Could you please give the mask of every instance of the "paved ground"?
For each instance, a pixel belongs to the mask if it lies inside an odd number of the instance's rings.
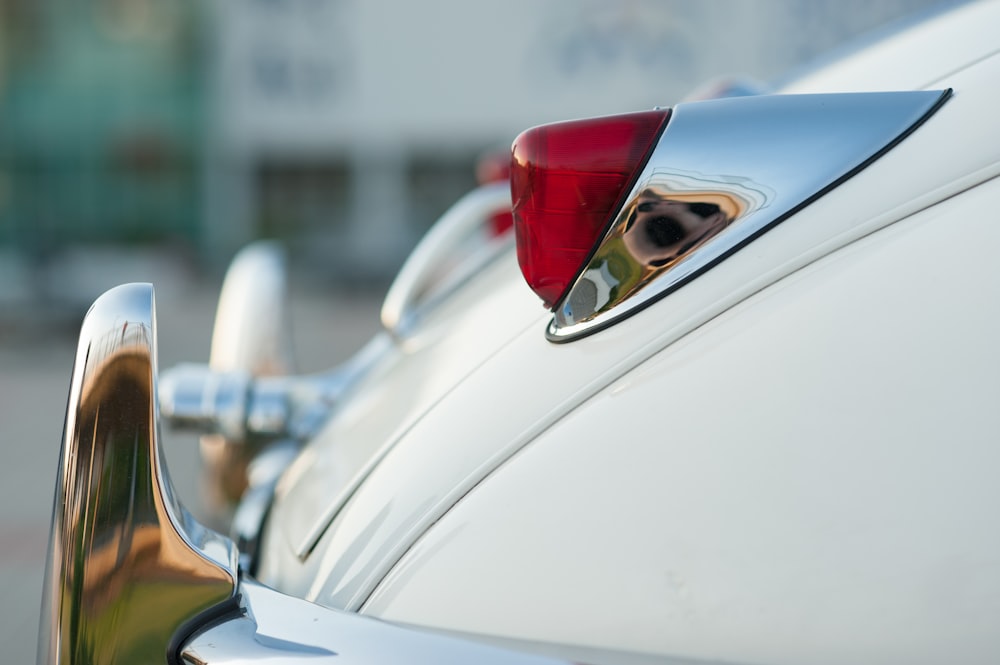
[[[68,385],[76,342],[77,322],[82,312],[35,312],[8,304],[0,304],[0,444],[5,461],[0,466],[0,587],[4,596],[0,609],[0,647],[3,663],[34,663],[39,603],[52,500]],[[311,371],[333,366],[361,345],[377,327],[378,296],[372,294],[354,295],[319,291],[314,287],[308,291],[294,288],[291,309],[300,369]],[[160,265],[149,279],[157,287],[158,333],[161,369],[183,360],[204,361],[207,357],[218,283],[194,278],[182,271]],[[199,507],[195,489],[196,439],[164,432],[168,464],[181,500],[197,514]],[[111,269],[102,278],[113,282],[143,279],[141,265],[131,265],[118,275]]]

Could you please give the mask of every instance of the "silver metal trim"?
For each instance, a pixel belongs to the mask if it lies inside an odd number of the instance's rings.
[[[234,445],[240,445],[250,437],[256,441],[288,438],[303,442],[316,433],[348,388],[364,375],[391,345],[391,341],[385,333],[374,337],[348,361],[329,371],[312,375],[268,377],[252,377],[243,370],[216,370],[205,364],[185,363],[166,370],[161,377],[159,389],[161,411],[168,424],[178,429],[222,436]]]
[[[293,371],[292,336],[287,301],[287,275],[285,255],[280,245],[272,241],[257,241],[241,249],[232,260],[227,270],[220,293],[213,330],[210,355],[210,366],[216,370],[242,370],[254,376],[272,376],[288,374]]]
[[[159,446],[154,292],[150,284],[133,284],[114,288],[96,300],[83,322],[71,384],[55,498],[40,626],[38,663],[105,665],[128,662],[163,662],[194,620],[233,599],[237,581],[237,551],[227,539],[198,525],[176,500]]]
[[[213,374],[205,376],[203,424],[214,424],[216,433],[201,437],[199,448],[202,463],[201,478],[203,505],[208,518],[218,525],[226,524],[236,503],[246,488],[246,466],[260,447],[260,442],[246,439],[248,419],[263,427],[272,427],[275,420],[282,418],[281,403],[267,402],[265,418],[248,415],[248,394],[251,378],[287,375],[293,371],[292,335],[287,300],[287,276],[285,255],[281,245],[272,241],[257,241],[246,246],[237,253],[228,267],[219,297],[212,336],[209,365]],[[161,388],[168,397],[173,386],[167,381]],[[197,396],[196,383],[188,394]],[[179,403],[180,407],[189,408],[195,405]],[[170,415],[183,415],[182,410]]]
[[[566,661],[512,651],[481,643],[399,626],[351,613],[327,609],[306,601],[285,595],[245,578],[240,585],[242,604],[240,615],[209,627],[182,647],[181,660],[186,665],[247,665],[264,662],[298,663],[342,665],[392,665],[434,663],[438,665],[569,665]]]
[[[163,371],[158,388],[161,415],[170,426],[177,429],[221,435],[233,441],[243,441],[247,434],[247,415],[251,377],[249,372],[241,370],[224,371],[211,369],[208,365],[195,363],[184,363]]]
[[[607,327],[659,299],[721,261],[867,164],[900,140],[941,105],[951,91],[756,96],[678,104],[652,156],[591,260],[558,306],[547,330],[548,339],[557,342],[569,341]],[[673,235],[681,238],[674,249],[660,239],[647,244],[663,250],[659,255],[632,248],[628,235],[637,234],[635,221],[642,197],[684,207],[696,203],[717,207],[718,214],[712,217],[713,228],[683,245],[681,241],[694,235],[688,228]]]

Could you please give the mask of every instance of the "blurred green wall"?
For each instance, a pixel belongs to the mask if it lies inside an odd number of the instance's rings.
[[[70,244],[83,243],[168,241],[195,245],[198,240],[200,138],[204,93],[201,77],[204,70],[200,12],[195,0],[103,0],[83,3],[70,0],[0,0],[0,244],[42,255]]]

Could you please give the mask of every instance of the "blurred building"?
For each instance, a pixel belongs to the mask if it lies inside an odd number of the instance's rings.
[[[40,258],[74,243],[145,242],[173,241],[194,243],[198,241],[200,136],[203,126],[202,53],[198,31],[202,23],[194,2],[168,2],[111,0],[83,3],[60,0],[0,0],[0,243],[13,244]]]
[[[504,0],[496,2],[372,0],[97,0],[0,0],[0,245],[42,260],[72,243],[168,243],[190,247],[218,266],[245,242],[265,234],[289,241],[296,263],[341,279],[386,279],[418,237],[451,202],[474,185],[474,163],[483,150],[506,146],[521,129],[544,122],[669,105],[707,78],[736,73],[767,80],[857,34],[933,4],[930,0],[774,0],[763,2],[656,0]]]

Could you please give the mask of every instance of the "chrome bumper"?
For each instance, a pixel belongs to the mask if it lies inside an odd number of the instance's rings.
[[[175,499],[158,444],[156,343],[153,289],[146,283],[116,287],[97,300],[84,320],[71,383],[58,476],[41,614],[38,659],[39,664],[94,664],[163,662],[202,618],[235,603],[237,551],[230,541],[198,525]]]
[[[84,320],[71,383],[56,492],[40,624],[38,659],[39,665],[147,665],[153,663],[212,664],[334,662],[338,665],[388,663],[469,663],[550,664],[558,662],[396,626],[354,614],[338,612],[278,593],[246,578],[240,580],[237,549],[231,541],[199,525],[176,500],[159,444],[155,315],[153,291],[149,284],[131,284],[113,289],[97,300]]]

